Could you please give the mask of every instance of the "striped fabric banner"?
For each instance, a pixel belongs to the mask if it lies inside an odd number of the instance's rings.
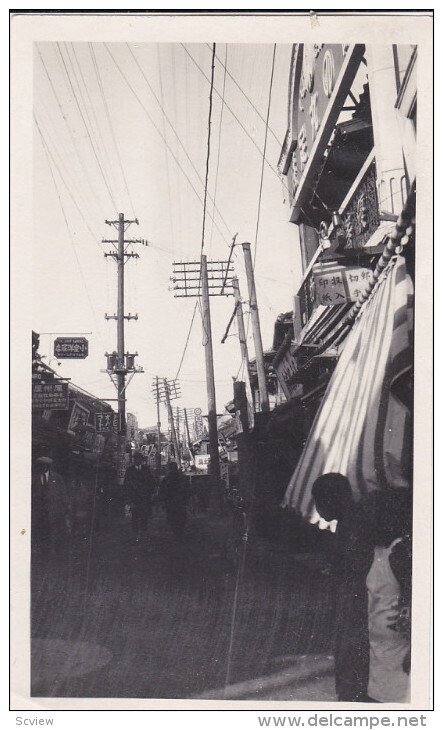
[[[390,486],[407,486],[407,471],[406,464],[410,447],[410,415],[408,409],[390,393],[392,381],[412,363],[412,320],[413,306],[412,285],[403,258],[399,256],[391,260],[369,298],[362,308],[347,339],[313,424],[301,457],[285,494],[283,506],[289,506],[314,523],[321,522],[313,503],[310,489],[316,478],[324,473],[337,472],[348,477],[356,499],[375,489]]]

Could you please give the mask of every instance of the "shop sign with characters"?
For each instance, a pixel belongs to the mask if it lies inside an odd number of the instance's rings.
[[[69,401],[68,384],[59,382],[43,383],[39,381],[32,382],[32,409],[51,410],[67,410],[69,406]]]
[[[336,306],[357,301],[361,293],[365,291],[366,287],[372,276],[372,270],[360,267],[348,267],[336,264],[324,265],[320,264],[313,267],[313,275],[316,301],[318,305],[327,306]]]
[[[59,359],[85,359],[88,355],[88,340],[83,337],[57,337],[54,342],[54,356]]]
[[[199,454],[195,455],[195,466],[198,471],[202,471],[206,472],[208,469],[210,461],[210,455],[202,454]]]
[[[118,413],[110,412],[95,412],[95,428],[98,433],[112,431],[116,433],[120,432],[120,416]]]
[[[82,429],[86,427],[89,421],[90,411],[82,405],[76,402],[74,402],[71,413],[68,428],[68,432],[72,433]]]

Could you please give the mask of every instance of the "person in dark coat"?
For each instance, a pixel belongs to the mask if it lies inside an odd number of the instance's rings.
[[[337,520],[333,573],[337,579],[334,648],[336,691],[339,701],[356,702],[372,701],[368,696],[369,660],[368,605],[366,579],[374,558],[374,549],[381,539],[388,541],[394,539],[401,528],[400,524],[411,513],[411,497],[408,489],[377,490],[364,497],[358,502],[354,501],[350,484],[347,478],[340,474],[330,473],[321,476],[314,483],[312,493],[317,511],[322,518],[328,521]],[[381,536],[382,527],[388,534]]]
[[[48,456],[40,456],[36,461],[32,478],[32,497],[31,530],[33,547],[39,549],[49,549],[54,552],[58,547],[66,544],[66,537],[70,533],[71,517],[71,508],[65,483],[62,477],[53,470],[53,460]]]
[[[134,533],[136,542],[139,542],[142,533],[146,533],[148,522],[152,509],[152,502],[155,491],[155,483],[154,478],[148,466],[143,463],[143,455],[137,452],[134,457],[134,464],[129,467],[126,472],[124,484],[127,501],[131,504],[132,516],[132,526]]]
[[[161,484],[160,498],[165,508],[167,521],[176,537],[181,538],[184,532],[187,516],[187,506],[189,495],[189,490],[188,481],[180,470],[175,462],[168,463],[168,472]]]

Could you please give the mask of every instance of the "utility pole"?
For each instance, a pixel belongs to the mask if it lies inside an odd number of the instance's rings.
[[[245,261],[245,267],[248,285],[249,299],[253,336],[255,349],[261,411],[264,412],[269,412],[269,398],[266,383],[266,379],[264,363],[263,349],[258,309],[252,260],[250,243],[244,242],[242,245]]]
[[[117,350],[110,354],[106,353],[107,361],[107,372],[116,386],[119,418],[119,456],[120,454],[118,481],[123,484],[125,465],[126,430],[126,397],[125,392],[130,380],[126,384],[126,376],[131,372],[131,380],[135,373],[143,372],[143,368],[135,367],[134,363],[137,353],[125,353],[124,320],[138,319],[138,315],[124,314],[124,268],[126,260],[130,258],[139,258],[138,254],[127,250],[128,245],[139,243],[145,244],[144,239],[125,239],[125,232],[133,222],[138,225],[138,219],[132,220],[125,219],[124,214],[120,212],[118,220],[111,221],[105,220],[106,224],[112,226],[117,229],[118,239],[103,239],[101,243],[111,243],[115,249],[105,253],[104,256],[113,258],[117,264],[117,313],[113,315],[105,314],[105,320],[117,320]]]
[[[209,440],[210,468],[210,474],[219,480],[220,476],[218,441],[217,416],[214,370],[211,318],[210,309],[207,261],[206,255],[201,255],[202,304],[202,322],[205,353],[206,378],[207,386],[208,418]]]
[[[177,442],[180,455],[181,455],[180,431],[180,411],[179,407],[177,407],[176,416],[176,426]]]
[[[253,393],[248,351],[242,304],[240,293],[238,278],[235,275],[232,279],[232,286],[234,294],[235,304],[235,311],[237,323],[237,328],[242,359],[246,364],[251,393]]]
[[[210,306],[210,296],[232,296],[231,288],[232,270],[230,261],[207,261],[207,256],[202,254],[200,262],[174,262],[174,273],[173,277],[175,297],[201,297],[203,338],[205,350],[205,357],[208,409],[209,445],[210,462],[209,471],[217,484],[220,478],[216,400]]]
[[[164,386],[165,400],[169,419],[171,434],[172,441],[174,449],[177,464],[180,468],[181,463],[179,447],[177,439],[177,435],[174,423],[174,419],[171,404],[169,385],[167,380],[168,379],[164,378]]]
[[[190,452],[191,448],[191,443],[189,427],[187,411],[186,407],[184,410],[185,428],[186,432],[187,444]]]
[[[157,444],[156,463],[156,467],[157,475],[159,475],[161,471],[161,431],[160,408],[159,385],[159,379],[156,375],[156,395],[157,417]]]

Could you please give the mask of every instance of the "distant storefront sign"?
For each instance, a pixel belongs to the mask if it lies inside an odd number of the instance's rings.
[[[222,482],[223,482],[226,489],[230,488],[229,487],[229,466],[228,462],[222,462],[224,461],[220,462],[220,478]]]
[[[68,410],[69,406],[69,402],[68,383],[54,382],[48,383],[36,382],[32,382],[32,408],[44,410]]]
[[[313,276],[315,288],[315,297],[318,305],[329,306],[335,306],[342,305],[348,302],[353,302],[357,301],[360,295],[366,288],[372,274],[370,269],[359,267],[347,267],[333,263],[320,264],[313,267]]]
[[[196,438],[198,439],[202,436],[204,432],[204,428],[201,408],[194,408],[194,427]]]
[[[198,471],[202,471],[207,472],[208,470],[209,465],[210,461],[210,455],[204,454],[198,454],[196,455],[195,456],[195,466]]]
[[[126,473],[129,463],[129,454],[123,453],[119,453],[117,463],[117,484],[123,485]]]
[[[112,432],[118,433],[120,430],[120,414],[111,412],[96,412],[95,415],[95,428],[98,433],[107,432],[114,431]]]
[[[88,340],[83,337],[60,337],[55,339],[54,344],[54,356],[58,359],[85,359],[88,355]]]

